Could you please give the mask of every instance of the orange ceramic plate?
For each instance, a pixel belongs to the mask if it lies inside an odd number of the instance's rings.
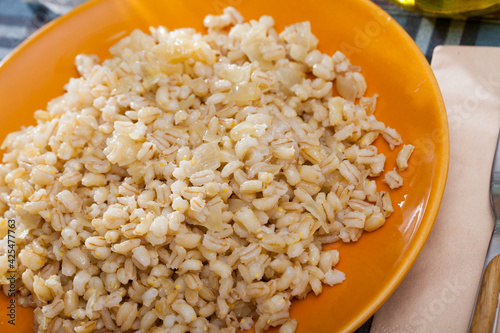
[[[153,0],[94,0],[53,22],[25,42],[4,61],[0,68],[0,139],[21,126],[34,123],[33,112],[63,92],[62,88],[69,78],[77,74],[73,64],[74,57],[81,52],[98,54],[102,58],[110,57],[107,48],[136,28],[147,30],[148,26],[164,25],[168,28],[193,27],[201,31],[204,15],[220,12],[226,5],[233,5],[248,19],[256,19],[264,14],[274,16],[278,30],[289,24],[307,20],[311,22],[313,33],[319,38],[321,50],[332,55],[338,48],[347,55],[353,64],[360,65],[369,87],[366,95],[379,94],[376,117],[400,132],[405,142],[415,145],[416,149],[410,161],[410,168],[402,173],[405,185],[391,194],[395,211],[383,228],[373,233],[365,233],[359,242],[352,244],[334,244],[329,247],[339,249],[341,258],[338,268],[347,274],[346,282],[331,288],[325,288],[319,297],[309,295],[306,300],[293,302],[291,316],[299,321],[298,332],[344,332],[353,331],[372,315],[394,290],[408,271],[427,239],[438,211],[445,184],[448,166],[448,130],[444,106],[437,83],[427,62],[416,45],[398,24],[379,8],[365,0],[342,0],[314,1],[292,0],[215,0],[211,1]],[[20,332],[32,331],[32,311],[18,308],[15,328],[7,323],[6,311],[7,297],[2,297],[0,304],[0,328]],[[379,140],[378,148],[388,155],[386,170],[394,169],[396,151],[390,151],[385,143]],[[379,182],[379,187],[387,190],[386,185]]]

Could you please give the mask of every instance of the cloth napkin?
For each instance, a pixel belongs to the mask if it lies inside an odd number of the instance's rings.
[[[500,47],[441,46],[435,49],[431,64],[442,92],[448,115],[450,138],[450,165],[446,187],[438,216],[428,240],[414,265],[396,291],[379,310],[374,317],[371,333],[413,332],[463,332],[467,331],[494,222],[489,202],[489,183],[493,158],[500,126]]]

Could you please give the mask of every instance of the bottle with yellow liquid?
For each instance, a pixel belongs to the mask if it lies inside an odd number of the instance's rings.
[[[425,15],[445,17],[464,18],[471,16],[480,16],[492,13],[500,10],[500,0],[388,0],[391,2],[399,5],[408,10],[418,12]]]

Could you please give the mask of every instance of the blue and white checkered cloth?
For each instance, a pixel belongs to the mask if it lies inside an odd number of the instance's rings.
[[[416,42],[429,61],[430,61],[434,48],[438,45],[467,45],[490,46],[500,46],[500,17],[486,18],[474,18],[466,20],[460,20],[428,18],[416,13],[406,11],[395,5],[389,3],[384,0],[371,0],[392,16],[408,33]],[[24,2],[20,0],[0,0],[0,59],[6,56],[10,51],[31,34],[56,16],[48,10],[42,6]]]
[[[40,5],[28,4],[20,0],[0,0],[0,59],[4,58],[9,52],[38,29],[55,17],[56,16]]]

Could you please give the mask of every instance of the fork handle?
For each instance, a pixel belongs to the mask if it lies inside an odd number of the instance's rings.
[[[481,333],[492,332],[494,325],[495,316],[497,309],[498,300],[500,289],[500,255],[498,255],[489,262],[484,271],[471,323],[469,333]]]

